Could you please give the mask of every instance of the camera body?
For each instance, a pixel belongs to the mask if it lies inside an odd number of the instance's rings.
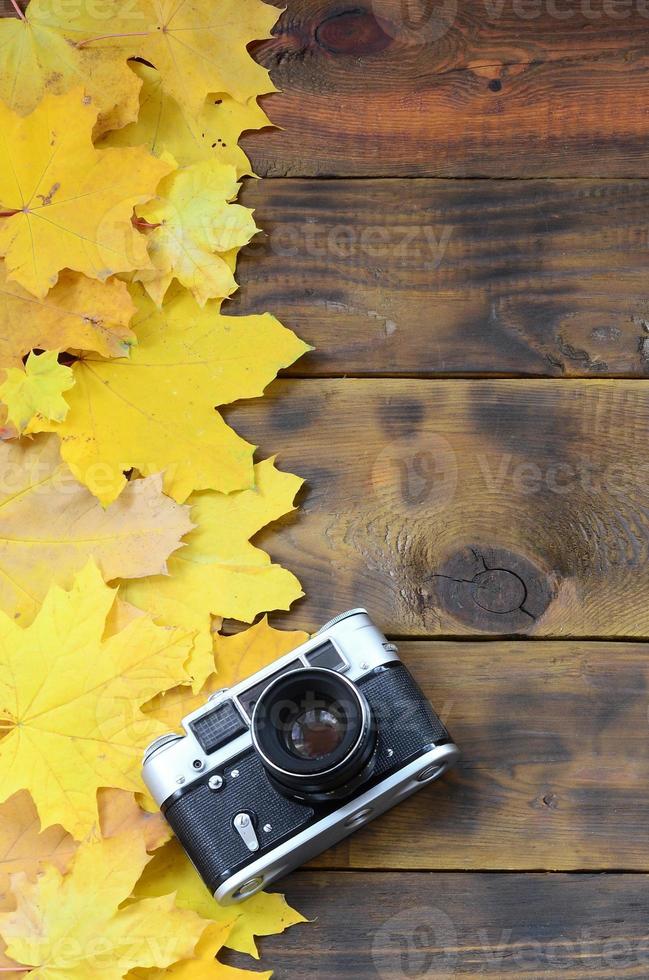
[[[363,609],[354,609],[335,618],[305,643],[233,687],[211,695],[205,705],[182,719],[183,735],[170,733],[157,739],[146,750],[143,766],[143,779],[200,875],[219,903],[226,905],[245,899],[334,844],[441,775],[457,760],[460,752],[396,652]]]

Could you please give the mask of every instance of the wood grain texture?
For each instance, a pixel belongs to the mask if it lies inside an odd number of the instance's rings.
[[[645,978],[649,972],[649,942],[647,936],[649,882],[645,876],[626,875],[362,874],[328,873],[296,873],[287,881],[287,899],[315,921],[262,941],[263,963],[273,967],[275,980],[425,980],[451,980],[457,976],[518,977],[533,980],[540,976],[551,978]]]
[[[643,644],[621,643],[504,641],[496,642],[400,642],[400,654],[464,753],[458,765],[442,778],[316,859],[315,865],[329,869],[534,870],[649,870],[645,828],[649,823],[649,648]]]
[[[260,457],[280,448],[279,465],[306,478],[301,509],[285,521],[281,533],[263,532],[256,540],[289,567],[297,570],[307,595],[285,621],[293,628],[313,629],[345,608],[364,604],[388,634],[407,636],[499,634],[504,635],[642,637],[649,635],[649,440],[649,388],[641,381],[430,381],[389,379],[285,380],[273,384],[264,398],[227,413],[236,430],[261,447]]]
[[[230,313],[271,310],[317,349],[294,365],[289,373],[299,375],[464,375],[647,376],[649,372],[649,253],[648,246],[649,182],[547,181],[450,181],[398,180],[284,180],[248,182],[242,201],[253,209],[266,234],[245,250],[237,270],[242,289],[228,307]]]
[[[379,175],[460,177],[603,176],[646,176],[649,162],[646,107],[649,100],[648,60],[649,20],[645,0],[499,0],[444,0],[433,5],[429,0],[289,0],[272,39],[257,48],[257,58],[268,67],[280,92],[265,104],[282,131],[247,136],[243,141],[260,176]]]

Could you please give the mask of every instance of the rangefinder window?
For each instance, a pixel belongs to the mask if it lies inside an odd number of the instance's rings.
[[[347,665],[332,642],[328,641],[323,644],[307,655],[307,660],[312,667],[325,668],[333,670],[341,671],[345,669]]]
[[[302,668],[304,664],[299,660],[294,660],[262,681],[239,695],[239,701],[243,709],[249,717],[251,717],[255,706],[259,698],[265,689],[278,677],[290,671]]]
[[[212,711],[193,722],[190,727],[204,752],[209,754],[239,735],[247,731],[247,726],[231,700],[228,700],[220,704]]]

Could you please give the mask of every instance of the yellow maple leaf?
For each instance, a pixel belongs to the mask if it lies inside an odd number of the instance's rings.
[[[188,669],[193,678],[195,689],[200,689],[213,666],[210,624],[212,615],[250,621],[261,611],[288,608],[292,602],[303,594],[299,582],[291,572],[273,563],[267,553],[250,543],[250,538],[266,525],[294,509],[293,500],[302,482],[298,477],[279,471],[270,459],[255,465],[255,489],[223,494],[208,492],[194,494],[189,499],[192,519],[196,526],[185,538],[185,546],[168,560],[168,575],[158,575],[124,583],[123,595],[126,600],[147,611],[161,624],[182,626],[188,630],[198,631]]]
[[[101,786],[140,791],[140,766],[142,750],[163,728],[139,707],[161,691],[177,685],[186,676],[183,667],[191,648],[191,638],[182,630],[165,629],[154,625],[148,617],[139,617],[117,634],[104,639],[105,621],[115,599],[115,592],[105,585],[95,565],[89,564],[76,578],[69,593],[53,585],[32,624],[24,629],[4,614],[0,614],[0,727],[6,732],[0,742],[0,801],[25,788],[30,790],[44,827],[59,823],[79,840],[98,822],[96,792]]]
[[[30,880],[34,880],[46,862],[54,864],[61,870],[65,870],[69,865],[76,847],[72,838],[61,827],[53,826],[41,832],[40,824],[32,799],[25,790],[15,794],[0,807],[0,913],[13,909],[16,902],[10,888],[10,878],[13,873],[24,872]],[[24,970],[7,956],[4,943],[0,938],[0,975],[16,980],[24,975]]]
[[[168,978],[175,980],[205,980],[211,978],[215,980],[271,980],[272,972],[247,971],[225,965],[214,958],[229,943],[227,942],[231,927],[227,921],[211,924],[204,932],[196,947],[192,958],[180,961],[163,971],[146,971],[137,969],[130,972],[126,980],[164,980]]]
[[[165,152],[170,152],[179,166],[183,167],[206,160],[213,160],[235,167],[237,177],[252,173],[250,162],[237,142],[244,131],[260,129],[273,124],[254,97],[241,104],[226,93],[209,94],[199,113],[187,112],[166,92],[159,72],[150,66],[132,62],[132,69],[142,81],[139,118],[124,128],[107,133],[99,142],[100,146],[130,146],[145,145],[152,154],[159,156]]]
[[[159,810],[153,814],[145,810],[137,803],[134,793],[111,788],[98,790],[99,827],[92,836],[108,838],[132,832],[141,837],[148,852],[153,852],[167,842],[171,836],[171,829]]]
[[[54,826],[41,830],[37,812],[32,799],[27,791],[21,790],[0,805],[0,910],[5,911],[10,907],[9,880],[12,874],[23,870],[33,881],[45,862],[53,863],[63,871],[67,869],[77,846],[71,836],[61,826]]]
[[[36,980],[119,980],[130,970],[137,967],[162,969],[180,960],[189,958],[206,927],[206,922],[190,911],[177,908],[173,895],[121,904],[129,898],[137,880],[150,858],[137,830],[108,839],[94,840],[79,847],[70,870],[65,876],[53,865],[48,865],[35,882],[30,882],[25,873],[14,875],[11,885],[17,908],[0,915],[0,931],[7,944],[7,953],[17,962],[33,969],[28,975]]]
[[[240,633],[229,636],[214,634],[213,640],[215,669],[219,686],[228,687],[241,681],[297,647],[308,639],[309,634],[299,630],[281,630],[270,626],[266,615],[258,623]]]
[[[58,362],[59,351],[45,351],[38,355],[30,353],[23,368],[9,368],[4,381],[0,386],[0,398],[7,407],[9,420],[16,428],[21,434],[35,415],[54,421],[62,421],[66,417],[69,407],[62,394],[74,385],[74,375],[69,367]]]
[[[0,259],[0,369],[21,365],[23,356],[33,349],[90,350],[107,357],[127,354],[134,339],[129,323],[135,311],[126,284],[118,280],[101,283],[75,272],[62,271],[57,283],[44,299],[37,299],[18,284],[7,279],[5,262]]]
[[[86,488],[79,484],[61,461],[57,437],[45,435],[19,442],[0,442],[0,610],[23,625],[31,621],[52,583],[70,589],[76,574],[84,567],[90,557],[97,563],[106,580],[122,577],[127,578],[165,572],[168,555],[181,546],[181,537],[193,528],[188,507],[177,504],[162,494],[161,477],[157,475],[130,482],[119,500],[105,511]]]
[[[0,219],[0,254],[6,257],[8,276],[41,299],[56,282],[60,271],[68,268],[103,281],[113,274],[149,266],[145,239],[131,224],[133,208],[154,196],[158,182],[172,169],[171,164],[149,154],[142,148],[94,149],[91,137],[98,110],[85,100],[82,89],[76,89],[63,96],[47,96],[28,117],[20,117],[0,102]]]
[[[54,864],[62,873],[68,869],[78,846],[70,835],[61,827],[56,825],[41,831],[39,818],[31,796],[24,790],[15,794],[0,806],[0,913],[15,909],[16,902],[10,887],[10,876],[18,872],[24,872],[30,881],[34,881],[47,864]],[[101,837],[112,837],[132,831],[142,838],[149,852],[164,844],[170,838],[170,828],[160,813],[147,813],[138,806],[132,793],[110,789],[99,791],[98,802]],[[17,965],[6,956],[3,943],[0,939],[0,974],[13,977],[13,970]],[[18,976],[24,976],[24,971],[19,969]]]
[[[275,893],[260,893],[235,906],[222,907],[218,904],[208,890],[176,839],[172,839],[156,852],[135,888],[135,896],[142,898],[151,898],[164,895],[172,891],[176,892],[176,903],[180,908],[192,910],[205,919],[210,919],[230,928],[225,942],[229,948],[260,958],[254,937],[280,934],[294,924],[306,921],[302,915],[288,905],[283,895]]]
[[[279,15],[279,10],[258,0],[176,0],[136,0],[128,6],[114,0],[100,5],[99,17],[96,5],[85,5],[64,28],[67,35],[83,47],[114,50],[116,59],[139,56],[158,70],[167,92],[190,113],[197,115],[209,93],[226,92],[242,103],[254,96],[275,91],[267,70],[255,62],[246,47],[253,41],[270,37],[270,30]]]
[[[13,906],[10,885],[10,875],[23,871],[32,882],[47,864],[53,864],[62,872],[67,871],[79,845],[60,825],[54,825],[42,830],[36,808],[30,794],[22,789],[0,805],[0,911],[6,911]],[[147,850],[151,852],[169,841],[171,830],[159,811],[154,815],[139,808],[132,793],[121,790],[103,789],[98,792],[99,826],[97,836],[108,838],[130,833],[142,839]]]
[[[152,299],[159,307],[174,277],[190,291],[202,307],[208,299],[228,297],[237,287],[231,268],[222,255],[246,244],[258,230],[252,217],[252,210],[232,203],[240,188],[234,167],[206,160],[175,171],[160,182],[156,199],[135,209],[137,214],[150,228],[147,232],[148,251],[154,269],[136,273],[135,278],[141,280]]]
[[[213,655],[209,661],[210,676],[197,694],[188,686],[180,686],[159,695],[146,705],[144,710],[150,713],[170,730],[181,730],[180,722],[184,716],[204,705],[210,694],[243,680],[297,647],[309,637],[304,631],[290,631],[275,629],[269,625],[266,615],[258,623],[232,637],[213,633]]]
[[[115,500],[127,482],[123,471],[134,466],[143,475],[164,471],[164,491],[182,503],[193,490],[214,489],[226,493],[253,485],[252,446],[228,427],[213,406],[260,395],[279,369],[290,364],[310,348],[269,314],[240,317],[223,316],[214,300],[201,309],[186,291],[172,287],[162,310],[158,310],[139,285],[131,288],[139,311],[132,324],[138,342],[128,359],[105,359],[88,356],[74,364],[75,384],[66,397],[71,409],[64,423],[38,422],[33,430],[57,432],[62,439],[62,455],[74,473],[106,505]]]
[[[97,107],[99,115],[93,131],[94,136],[125,125],[137,118],[141,80],[129,67],[125,59],[117,61],[112,52],[96,48],[78,48],[69,41],[55,15],[57,7],[46,0],[32,0],[22,17],[6,17],[0,20],[0,99],[12,110],[20,115],[31,113],[47,94],[60,95],[82,84],[87,95]],[[58,11],[63,21],[69,20],[69,8],[59,4]]]

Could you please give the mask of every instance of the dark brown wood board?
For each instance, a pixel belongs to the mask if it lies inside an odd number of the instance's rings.
[[[287,897],[314,921],[263,941],[264,962],[273,964],[275,980],[452,980],[457,977],[561,978],[646,978],[649,972],[649,942],[646,931],[649,914],[649,879],[643,875],[606,875],[375,873],[298,872],[288,880]]]
[[[301,510],[256,539],[278,560],[298,571],[306,594],[280,622],[311,630],[345,608],[365,604],[388,634],[410,636],[530,634],[547,637],[647,637],[649,633],[649,386],[640,381],[562,380],[443,381],[378,379],[276,381],[264,398],[227,412],[236,429],[260,447],[260,457],[279,449],[279,467],[302,474],[307,484],[300,496]]]
[[[463,757],[452,771],[316,860],[317,866],[330,869],[487,870],[649,870],[646,828],[649,824],[649,724],[648,715],[649,661],[644,644],[588,642],[448,642],[400,642],[401,656],[463,751]]]
[[[307,596],[274,622],[312,630],[347,606],[366,605],[389,635],[398,639],[403,658],[452,730],[464,754],[455,770],[286,881],[287,897],[315,922],[264,942],[264,958],[281,978],[377,978],[480,976],[645,978],[649,973],[647,898],[649,595],[649,237],[649,10],[635,0],[357,0],[290,0],[271,38],[255,49],[281,91],[265,103],[281,129],[244,138],[258,174],[275,179],[248,183],[243,196],[265,231],[240,259],[241,290],[229,312],[272,311],[316,347],[257,403],[228,410],[235,428],[259,446],[258,459],[278,451],[279,466],[305,476],[299,511],[255,539],[299,575]]]
[[[649,161],[647,134],[649,18],[642,0],[442,0],[438,4],[425,0],[291,0],[275,29],[273,38],[258,47],[257,57],[270,68],[281,94],[272,97],[272,118],[283,130],[243,140],[260,175],[281,176],[598,177],[645,177]]]
[[[242,289],[225,310],[234,314],[271,310],[316,348],[286,372],[294,376],[421,376],[516,375],[593,377],[614,376],[648,377],[649,371],[649,229],[649,181],[442,181],[426,179],[390,180],[268,180],[248,182],[242,198],[264,231],[239,259],[238,276]]]

